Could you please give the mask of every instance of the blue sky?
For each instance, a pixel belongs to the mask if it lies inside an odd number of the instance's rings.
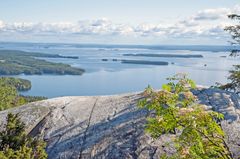
[[[227,34],[223,32],[224,25],[232,23],[226,18],[226,14],[240,12],[239,0],[203,0],[199,1],[195,0],[123,0],[33,0],[14,0],[8,1],[4,0],[0,0],[0,41],[18,41],[41,42],[61,42],[88,43],[143,44],[225,44],[228,38]]]

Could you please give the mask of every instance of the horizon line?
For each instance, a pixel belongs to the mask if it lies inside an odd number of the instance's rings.
[[[84,43],[68,42],[32,42],[26,41],[28,42],[20,41],[0,41],[0,44],[6,43],[10,43],[25,44],[23,43],[28,44],[54,44],[71,45],[69,44],[76,45],[85,45],[92,46],[96,45],[101,46],[217,46],[221,47],[220,46],[230,47],[232,46],[233,48],[233,45],[229,44],[230,45],[224,44],[209,44],[211,45],[207,44],[183,44],[185,45],[177,44],[118,44],[110,43],[112,44],[95,43]]]

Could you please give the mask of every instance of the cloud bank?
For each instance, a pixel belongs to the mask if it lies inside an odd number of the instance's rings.
[[[191,16],[181,19],[176,20],[176,22],[172,23],[166,23],[152,24],[146,23],[133,25],[125,24],[115,23],[110,20],[106,18],[103,18],[95,20],[87,20],[75,22],[65,22],[47,23],[41,22],[37,23],[25,22],[20,22],[8,23],[0,20],[0,40],[7,36],[17,37],[20,39],[24,37],[29,36],[33,37],[36,39],[39,37],[74,37],[87,36],[92,37],[96,36],[104,38],[105,37],[110,37],[114,38],[118,37],[133,38],[156,38],[165,39],[178,38],[185,39],[198,38],[219,39],[223,39],[227,37],[227,34],[223,31],[224,27],[232,23],[227,19],[227,15],[233,13],[240,13],[240,6],[238,5],[233,8],[222,8],[210,9],[202,10]]]

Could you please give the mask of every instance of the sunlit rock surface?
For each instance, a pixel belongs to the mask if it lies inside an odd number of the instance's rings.
[[[157,140],[153,140],[150,136],[144,133],[144,126],[146,122],[146,118],[149,113],[147,110],[139,110],[137,107],[137,101],[142,98],[140,93],[127,94],[111,96],[98,96],[62,97],[29,104],[24,106],[0,112],[0,122],[2,127],[6,121],[5,119],[8,112],[20,113],[21,118],[26,124],[28,132],[32,135],[43,138],[47,143],[47,150],[50,159],[61,158],[65,159],[74,158],[96,158],[119,159],[124,158],[134,159],[138,158],[145,159],[158,159],[163,152],[170,154],[174,154],[174,150],[171,146],[165,147],[164,143],[171,141],[171,136],[167,135],[163,136]],[[239,117],[240,109],[239,102],[240,100],[238,96],[232,93],[216,89],[199,89],[192,92],[198,96],[200,103],[207,105],[209,109],[213,109],[225,115],[225,120],[221,123],[227,137],[227,142],[236,159],[240,154],[240,126]]]

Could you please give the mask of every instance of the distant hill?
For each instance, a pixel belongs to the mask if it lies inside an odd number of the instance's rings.
[[[108,44],[110,45],[102,44],[81,44],[61,43],[24,43],[18,42],[20,43],[14,42],[0,42],[0,48],[4,49],[5,48],[20,47],[24,47],[29,48],[27,47],[44,48],[46,49],[51,48],[67,47],[80,48],[87,48],[106,49],[142,49],[161,50],[181,50],[200,51],[211,51],[215,52],[224,51],[230,51],[235,48],[233,47],[235,46],[227,45],[160,45],[162,44],[156,45],[122,45]]]

